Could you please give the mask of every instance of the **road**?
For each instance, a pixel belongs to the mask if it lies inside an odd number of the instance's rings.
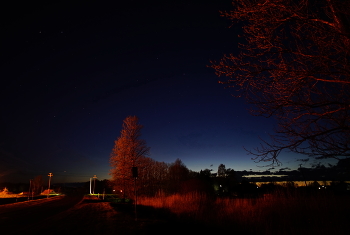
[[[82,195],[71,195],[69,196],[59,196],[51,198],[0,206],[0,233],[3,234],[85,234],[114,234],[116,217],[117,214],[108,202],[103,202],[94,198],[86,197]]]
[[[154,208],[138,206],[138,216],[136,221],[133,205],[127,205],[119,204],[112,207],[109,202],[105,202],[93,196],[72,195],[66,196],[59,196],[47,199],[43,199],[4,205],[0,205],[0,234],[13,235],[36,235],[40,234],[51,235],[74,234],[95,235],[120,234],[122,235],[175,234],[200,234],[218,232],[218,229],[210,230],[205,226],[199,226],[191,222],[181,223],[173,217],[168,217],[169,215],[163,212],[159,216]]]

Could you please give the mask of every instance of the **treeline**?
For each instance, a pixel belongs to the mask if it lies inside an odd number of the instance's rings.
[[[172,163],[158,162],[150,158],[146,158],[141,161],[143,164],[138,165],[139,172],[137,177],[133,177],[133,173],[131,168],[129,168],[129,179],[128,184],[123,185],[116,183],[119,181],[110,181],[110,191],[116,193],[119,197],[134,198],[136,192],[138,196],[147,196],[151,197],[159,195],[186,194],[192,192],[201,192],[208,195],[219,196],[244,197],[254,197],[275,191],[290,191],[298,188],[292,181],[288,181],[283,185],[270,182],[259,186],[247,179],[241,178],[237,172],[230,168],[226,169],[225,164],[220,164],[216,172],[211,169],[205,169],[198,172],[188,169],[184,163],[179,159]],[[315,182],[299,190],[316,190],[341,191],[346,191],[348,186],[343,181],[335,181],[326,187]]]
[[[212,187],[210,182],[211,170],[206,170],[199,172],[194,172],[190,170],[178,159],[173,163],[158,162],[148,157],[149,151],[145,141],[141,139],[141,130],[143,126],[139,124],[137,116],[128,116],[123,122],[122,129],[119,137],[115,140],[115,144],[112,150],[110,158],[112,182],[114,191],[124,198],[128,197],[132,198],[136,195],[142,195],[153,196],[160,193],[169,194],[196,191],[210,191]],[[234,170],[226,170],[222,163],[218,170],[218,174],[224,179],[234,179]]]
[[[254,184],[248,183],[245,181],[238,183],[236,172],[232,169],[226,169],[224,164],[219,165],[217,173],[212,174],[210,169],[201,170],[200,172],[195,172],[188,169],[179,158],[173,163],[158,162],[148,157],[150,148],[147,146],[145,141],[141,139],[141,130],[143,126],[139,124],[137,116],[128,116],[123,122],[122,129],[119,137],[115,140],[115,144],[110,156],[111,172],[111,186],[116,194],[123,198],[134,198],[135,195],[154,196],[158,194],[165,194],[186,193],[194,191],[205,192],[208,194],[221,195],[234,195],[255,192],[258,187]],[[305,175],[305,171],[301,169],[301,173]],[[345,162],[343,165],[348,166]],[[243,181],[240,177],[239,181]]]
[[[4,189],[5,187],[7,188],[9,192],[14,193],[29,192],[33,195],[38,195],[44,190],[43,181],[42,175],[38,175],[33,179],[31,179],[29,183],[15,183],[5,182],[0,184],[0,190]]]
[[[172,163],[159,162],[147,157],[145,157],[137,162],[137,177],[134,177],[131,166],[128,170],[129,172],[122,176],[111,181],[111,186],[116,194],[122,197],[134,198],[135,193],[141,196],[155,196],[158,194],[162,194],[169,195],[178,193],[199,192],[203,192],[214,195],[217,194],[225,194],[238,183],[233,169],[226,169],[224,164],[219,165],[217,176],[213,177],[212,169],[207,169],[196,172],[188,169],[184,163],[179,159]]]

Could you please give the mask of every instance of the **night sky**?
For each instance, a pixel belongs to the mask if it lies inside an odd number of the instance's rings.
[[[260,138],[267,138],[274,128],[274,120],[250,115],[244,99],[238,99],[231,96],[232,91],[219,84],[213,69],[207,67],[211,60],[218,60],[226,53],[237,53],[239,27],[230,27],[232,22],[220,16],[219,10],[231,10],[231,0],[212,1],[194,0],[152,1],[127,1],[123,3],[103,4],[97,1],[72,1],[68,3],[51,3],[37,4],[29,2],[24,5],[8,5],[1,9],[0,68],[1,90],[0,182],[26,182],[38,175],[46,176],[50,172],[54,173],[53,182],[72,182],[87,181],[95,174],[100,180],[109,178],[109,158],[115,139],[119,136],[123,120],[130,115],[136,115],[143,126],[142,137],[151,149],[151,158],[169,163],[181,159],[188,168],[195,171],[207,168],[216,170],[220,163],[236,170],[267,170],[256,166],[267,163],[256,164],[242,147],[250,149],[259,146]],[[301,156],[290,153],[282,153],[281,158],[284,167],[295,169]]]

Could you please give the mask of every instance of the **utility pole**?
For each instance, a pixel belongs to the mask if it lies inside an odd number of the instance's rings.
[[[28,195],[28,202],[30,199],[30,195],[32,188],[32,184],[31,186],[32,182],[32,179],[30,179],[30,183]],[[32,199],[33,199],[33,198],[32,197]]]
[[[92,189],[91,184],[92,186],[92,178],[90,178],[90,195],[92,194],[92,190],[91,189]]]
[[[95,181],[97,177],[95,174],[93,177],[94,181],[93,192],[93,194],[95,194],[94,189],[95,191]]]
[[[135,215],[135,221],[137,221],[137,195],[136,184],[136,180],[138,176],[138,168],[136,167],[132,167],[132,174],[134,178],[134,193],[135,201],[134,205]]]
[[[49,198],[50,191],[50,187],[51,177],[54,175],[51,173],[48,174],[49,177],[48,190],[47,198]]]
[[[307,185],[306,180],[301,167],[302,165],[303,164],[299,164],[300,167],[299,168],[304,180],[305,184],[306,187]]]

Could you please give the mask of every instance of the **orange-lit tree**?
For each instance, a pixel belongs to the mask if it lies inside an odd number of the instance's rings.
[[[236,96],[243,97],[254,106],[252,114],[268,117],[275,116],[278,125],[270,141],[263,140],[261,146],[249,152],[255,155],[254,159],[258,161],[272,161],[272,164],[280,164],[278,157],[281,151],[288,150],[317,158],[341,158],[350,156],[350,1],[331,0],[233,0],[233,11],[222,12],[223,16],[232,20],[233,26],[242,29],[241,41],[238,45],[240,53],[226,55],[219,61],[212,61],[211,67],[215,69],[217,75],[224,78],[219,82],[233,89]]]
[[[110,157],[110,163],[112,168],[110,173],[117,189],[122,191],[123,197],[133,197],[134,187],[134,178],[132,172],[132,167],[137,167],[142,171],[144,171],[144,167],[143,167],[146,157],[149,153],[149,148],[144,140],[140,139],[141,135],[141,130],[143,126],[138,123],[138,118],[135,116],[128,116],[123,122],[123,126],[120,137],[116,141]],[[139,178],[142,179],[142,174],[139,174]]]
[[[153,196],[159,193],[164,191],[166,184],[166,178],[168,174],[168,164],[161,162],[156,161],[150,158],[144,158],[142,162],[142,165],[139,170],[141,178],[140,176],[139,184],[143,186],[139,189],[138,194],[141,195]]]

